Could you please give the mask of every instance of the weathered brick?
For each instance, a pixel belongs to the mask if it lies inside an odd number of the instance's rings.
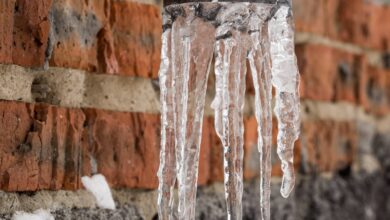
[[[148,77],[157,78],[157,75],[160,62],[161,38],[162,27],[160,11],[156,6],[148,5],[123,1],[114,1],[112,5],[112,13],[111,22],[114,39],[115,51],[119,66],[119,73],[126,75],[136,75],[144,77]]]
[[[17,0],[15,5],[14,30],[13,29],[14,37],[14,45],[12,53],[14,63],[23,66],[30,66],[34,67],[38,66],[42,66],[45,61],[45,55],[50,27],[48,16],[52,0]]]
[[[302,172],[331,172],[343,170],[351,168],[351,166],[355,158],[357,151],[357,134],[356,125],[352,122],[347,122],[325,121],[322,120],[318,121],[311,121],[303,122],[300,140],[301,147],[302,161],[300,167],[303,169]]]
[[[14,18],[13,16],[15,4],[15,0],[6,0],[0,2],[0,57],[0,62],[3,63],[12,63],[12,58],[13,38],[13,28]]]
[[[357,136],[356,125],[351,122],[347,122],[325,121],[322,120],[318,121],[303,121],[301,128],[301,137],[295,142],[294,151],[294,165],[296,173],[317,172],[336,172],[350,167],[354,161],[357,151]],[[245,119],[245,143],[244,178],[249,179],[259,176],[259,154],[257,151],[257,125],[255,117],[249,117]],[[276,119],[274,120],[273,127],[272,171],[272,176],[282,177],[281,164],[276,152],[277,145],[276,141],[278,132]]]
[[[295,142],[294,151],[294,165],[296,173],[317,172],[337,172],[349,168],[354,161],[357,150],[357,133],[355,124],[351,122],[319,121],[308,121],[302,123],[300,138]],[[254,117],[245,118],[245,147],[244,176],[247,180],[259,176],[259,154],[257,151],[257,133],[256,128],[257,124]],[[276,120],[273,124],[273,139],[272,162],[272,176],[277,177],[282,177],[281,164],[276,152],[277,144],[276,145],[277,132],[278,134]]]
[[[110,0],[98,1],[88,1],[62,0],[54,2],[51,12],[52,34],[50,37],[51,47],[51,54],[50,65],[54,66],[81,69],[93,72],[102,72],[112,74],[116,74],[133,76],[152,77],[156,79],[160,60],[161,34],[161,18],[159,9],[155,6],[126,1],[114,1]]]
[[[321,101],[347,101],[353,103],[357,103],[359,99],[359,87],[361,75],[366,74],[367,61],[365,56],[360,54],[356,54],[327,46],[319,44],[304,43],[296,45],[296,53],[301,76],[300,91],[301,98],[306,99],[311,99]],[[247,79],[247,93],[253,95],[254,93],[253,81],[249,71],[248,70]]]
[[[5,0],[0,3],[0,18],[0,63],[11,63],[27,67],[40,67],[44,64],[50,26],[48,19],[49,11],[51,4],[51,0]]]
[[[390,71],[376,67],[371,66],[367,66],[364,72],[360,76],[359,83],[360,81],[359,90],[359,103],[368,111],[377,115],[381,115],[382,116],[389,112],[390,108]]]
[[[336,16],[339,0],[319,0],[315,1],[305,0],[294,0],[293,5],[295,24],[296,30],[302,32],[314,33],[319,35],[328,36],[333,36],[337,35],[337,26],[335,26],[338,17]]]
[[[1,101],[0,108],[2,119],[0,132],[2,139],[0,145],[2,152],[0,155],[1,160],[0,170],[1,188],[10,191],[34,191],[40,189],[74,189],[80,186],[79,177],[81,174],[81,145],[80,141],[84,116],[81,110],[69,110],[46,105],[36,105],[13,102],[7,102]]]
[[[385,5],[381,5],[367,2],[363,0],[357,0],[345,1],[339,0],[338,15],[339,20],[338,29],[341,40],[355,43],[366,47],[383,50],[390,50],[390,26],[385,24],[390,23],[390,7]]]
[[[0,106],[3,117],[0,124],[0,132],[3,140],[0,144],[1,151],[0,158],[0,188],[9,191],[32,191],[40,189],[77,189],[81,187],[80,177],[98,172],[104,174],[111,186],[115,188],[156,188],[158,183],[156,174],[159,164],[160,132],[160,120],[158,115],[138,113],[128,113],[91,109],[69,109],[41,104],[30,104],[1,101]],[[297,172],[320,171],[332,172],[345,169],[352,164],[356,151],[356,126],[351,122],[321,121],[303,121],[300,140],[295,143],[294,162]],[[204,120],[199,172],[199,185],[217,181],[223,181],[223,151],[220,141],[215,132],[213,118],[209,117]],[[257,124],[255,116],[245,118],[244,149],[244,178],[249,179],[259,176],[259,154],[257,148]],[[276,153],[277,122],[273,123],[273,133],[272,172],[273,176],[281,176],[280,163]]]
[[[328,37],[337,40],[360,45],[369,48],[384,50],[390,50],[390,29],[389,25],[384,25],[390,22],[390,7],[387,5],[380,5],[372,2],[361,0],[352,0],[348,1],[340,0],[320,0],[316,1],[306,0],[295,0],[294,5],[295,21],[297,31],[312,33]]]
[[[109,0],[95,1],[61,0],[56,1],[46,0],[5,0],[0,3],[0,63],[11,63],[27,67],[42,67],[48,62],[50,66],[64,67],[104,73],[158,78],[157,77],[160,60],[161,34],[161,17],[158,7],[134,2]]]
[[[298,63],[301,75],[301,82],[300,87],[301,97],[315,100],[328,101],[342,101],[357,102],[358,79],[365,66],[364,67],[365,62],[361,55],[356,55],[322,45],[310,44],[301,44],[296,46],[296,51],[298,59]]]
[[[157,187],[158,182],[157,175],[157,171],[159,167],[160,145],[160,116],[140,113],[123,113],[89,109],[84,111],[87,119],[84,132],[83,141],[89,152],[89,161],[97,165],[96,170],[91,166],[88,168],[92,171],[101,173],[105,175],[111,186],[118,188],[125,187],[148,188],[152,189]],[[209,157],[210,148],[208,136],[210,132],[210,127],[205,123],[202,134],[203,137],[200,155],[199,174],[198,184],[202,185],[207,183],[210,177],[209,170]]]
[[[89,109],[84,111],[87,119],[84,132],[84,142],[89,150],[90,154],[90,161],[97,164],[97,172],[102,173],[113,187],[131,187],[156,188],[158,183],[156,174],[158,169],[160,141],[159,142],[160,128],[160,120],[158,115],[137,114],[106,111]]]
[[[109,9],[105,8],[110,6],[106,4],[107,0],[101,1],[89,1],[67,0],[61,0],[59,1],[54,1],[51,10],[51,15],[50,19],[52,31],[50,37],[50,48],[48,49],[50,58],[50,66],[64,67],[87,70],[92,72],[99,71],[98,54],[98,34],[109,20]]]
[[[69,109],[43,104],[30,104],[15,102],[0,101],[0,112],[3,117],[0,123],[0,135],[4,138],[0,145],[0,189],[10,191],[33,191],[41,189],[49,189],[53,190],[66,189],[75,190],[81,187],[80,177],[98,172],[105,175],[110,185],[115,188],[142,188],[153,189],[158,186],[157,173],[159,164],[160,134],[160,116],[156,114],[129,113],[90,109]],[[205,184],[209,182],[211,170],[210,147],[211,140],[207,137],[215,131],[205,122],[200,158],[199,175],[199,184]]]

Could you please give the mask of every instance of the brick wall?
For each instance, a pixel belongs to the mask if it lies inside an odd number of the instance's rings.
[[[159,115],[159,90],[157,80],[160,57],[161,18],[160,13],[161,2],[139,2],[108,0],[1,0],[0,5],[0,123],[0,189],[11,195],[15,192],[46,190],[76,190],[82,188],[79,177],[99,172],[105,175],[111,187],[118,190],[135,188],[152,190],[157,187],[156,173],[158,168],[160,128]],[[295,149],[295,166],[300,180],[296,192],[301,192],[310,181],[300,181],[313,176],[336,182],[342,177],[344,182],[356,185],[354,177],[363,173],[362,178],[370,182],[373,174],[384,181],[387,177],[390,141],[387,137],[390,133],[390,24],[390,6],[384,1],[344,0],[294,0],[296,31],[296,51],[301,73],[302,133]],[[221,182],[223,178],[221,146],[214,130],[212,112],[208,103],[204,122],[199,180],[199,184],[207,188]],[[244,175],[249,183],[257,176],[259,166],[256,145],[256,121],[253,114],[253,90],[248,76],[247,103],[245,109],[245,154]],[[281,174],[280,165],[274,152],[273,173],[277,185]],[[213,97],[214,81],[211,75],[207,98],[209,104]],[[29,209],[22,205],[1,212]],[[307,199],[307,203],[316,204],[312,200]],[[385,184],[382,189],[390,188]]]

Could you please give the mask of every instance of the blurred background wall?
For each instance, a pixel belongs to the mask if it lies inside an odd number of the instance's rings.
[[[162,2],[149,0],[135,2],[123,0],[1,0],[0,5],[0,162],[0,216],[7,219],[17,210],[32,211],[39,208],[51,209],[57,219],[156,219],[156,193],[160,130],[158,72],[160,57],[161,17],[160,13]],[[301,136],[295,147],[295,166],[298,180],[293,195],[285,200],[279,195],[280,165],[275,152],[273,156],[272,219],[390,219],[390,213],[390,77],[390,6],[387,0],[294,0],[296,32],[296,49],[301,75],[302,119]],[[199,178],[198,219],[226,219],[223,191],[222,149],[214,130],[212,112],[208,103],[204,123]],[[247,75],[247,100],[245,110],[245,153],[244,174],[247,182],[244,195],[244,207],[245,219],[258,219],[258,155],[256,147],[256,121],[253,114],[253,92],[252,79]],[[82,188],[80,177],[102,172],[112,188],[119,209],[113,211],[97,209],[94,198]],[[214,76],[210,75],[207,99],[209,104],[214,94]],[[277,128],[275,123],[274,136]]]

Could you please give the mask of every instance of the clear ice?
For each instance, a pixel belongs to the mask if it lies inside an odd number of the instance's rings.
[[[159,75],[161,94],[161,142],[160,165],[158,173],[159,181],[158,210],[160,219],[195,219],[196,193],[201,135],[206,89],[211,61],[215,59],[216,94],[212,104],[215,114],[215,128],[223,146],[225,195],[228,215],[228,219],[242,219],[243,165],[243,107],[244,107],[247,64],[253,79],[255,92],[255,114],[258,124],[258,149],[260,153],[260,199],[261,219],[270,220],[270,193],[272,137],[272,87],[275,87],[275,113],[278,123],[277,153],[282,163],[283,177],[281,191],[282,197],[287,197],[294,187],[293,152],[294,141],[299,137],[299,98],[298,89],[299,77],[294,50],[294,34],[290,3],[284,0],[285,3],[270,4],[262,3],[231,3],[225,2],[193,3],[165,6],[163,14],[163,27],[161,63]],[[174,189],[176,184],[178,189],[176,194]]]

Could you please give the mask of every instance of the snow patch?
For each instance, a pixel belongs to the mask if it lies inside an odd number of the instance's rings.
[[[96,200],[98,207],[105,209],[109,209],[114,210],[115,208],[115,203],[113,199],[111,191],[107,182],[104,176],[100,174],[96,174],[91,177],[85,176],[81,178],[82,183],[83,185],[87,190],[93,194],[96,199]]]
[[[37,210],[33,213],[19,212],[19,211],[14,213],[16,214],[13,215],[12,220],[53,220],[55,219],[48,210],[39,209],[40,210]]]

